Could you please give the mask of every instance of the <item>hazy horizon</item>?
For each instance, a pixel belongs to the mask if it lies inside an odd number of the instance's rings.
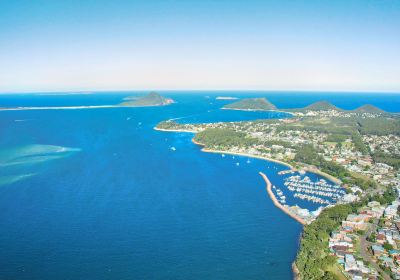
[[[365,1],[361,0],[328,2],[314,1],[165,1],[51,1],[8,0],[0,2],[0,93],[28,92],[111,91],[152,89],[173,90],[251,90],[379,92],[400,92],[400,1]]]
[[[163,94],[178,94],[191,93],[195,94],[208,93],[220,93],[221,95],[228,94],[248,94],[250,95],[265,94],[290,93],[304,95],[317,93],[320,94],[339,94],[337,95],[346,94],[380,94],[395,95],[400,94],[400,90],[396,91],[379,91],[373,90],[369,91],[365,90],[358,91],[340,90],[342,91],[326,90],[269,90],[235,89],[145,89],[109,90],[101,90],[95,89],[93,90],[74,90],[54,91],[50,90],[48,91],[30,91],[0,92],[0,95],[27,94],[50,95],[73,95],[110,94],[146,94],[151,92],[155,92]]]

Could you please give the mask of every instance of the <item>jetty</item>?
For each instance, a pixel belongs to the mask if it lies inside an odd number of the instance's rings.
[[[306,225],[307,223],[304,219],[298,216],[291,212],[288,208],[283,206],[278,200],[272,190],[272,185],[270,181],[266,175],[262,172],[259,172],[259,173],[264,180],[266,184],[266,188],[267,192],[269,195],[275,206],[280,209],[285,213],[303,225]]]

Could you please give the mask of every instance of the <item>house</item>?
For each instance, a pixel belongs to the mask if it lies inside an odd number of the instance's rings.
[[[389,218],[389,219],[394,217],[397,213],[397,206],[395,205],[389,205],[384,211],[384,216],[385,218]]]
[[[376,242],[380,244],[384,244],[386,242],[386,238],[385,234],[381,233],[378,233],[376,237]]]
[[[372,201],[368,203],[368,207],[372,208],[375,207],[379,207],[380,205],[380,203],[376,201]]]
[[[389,257],[384,256],[380,256],[379,259],[381,262],[382,260],[383,265],[387,267],[392,267],[394,266],[393,259]]]
[[[378,256],[377,257],[383,254],[385,251],[383,247],[379,245],[372,245],[372,249],[374,256]]]
[[[352,231],[357,230],[365,230],[367,228],[367,224],[363,221],[359,221],[355,222],[351,221],[342,221],[342,225],[344,228],[347,227],[352,229]]]
[[[357,263],[353,255],[349,254],[346,254],[345,257],[345,271],[350,271],[359,269],[358,268]]]
[[[376,218],[380,218],[383,214],[384,212],[384,208],[379,206],[375,206],[377,207],[372,207],[371,210],[374,214],[375,219]]]
[[[389,251],[389,255],[394,256],[396,256],[400,254],[400,251],[395,249],[393,249]]]

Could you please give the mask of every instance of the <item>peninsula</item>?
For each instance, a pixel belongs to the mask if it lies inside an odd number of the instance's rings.
[[[381,246],[377,236],[383,240],[385,231],[397,232],[396,227],[400,220],[397,210],[400,203],[398,199],[389,205],[399,195],[395,188],[400,185],[400,117],[370,105],[365,105],[353,110],[344,110],[324,101],[319,101],[303,108],[280,110],[292,113],[292,117],[281,119],[270,119],[250,121],[194,124],[179,124],[172,120],[161,122],[155,128],[159,130],[189,132],[195,133],[193,142],[202,146],[202,151],[240,155],[276,161],[284,164],[293,170],[311,171],[322,175],[346,188],[346,193],[335,202],[316,213],[308,213],[299,207],[283,204],[275,195],[268,177],[260,173],[267,186],[267,191],[275,206],[294,219],[304,225],[300,249],[293,265],[297,279],[343,279],[357,275],[362,275],[369,279],[378,275],[386,279],[389,274],[400,276],[397,272],[400,266],[390,256],[400,253],[392,248],[400,245],[389,236],[385,246]],[[249,110],[255,108],[254,99],[245,106],[232,106]],[[373,256],[370,252],[384,252],[384,258]],[[302,197],[313,198],[310,188]],[[341,236],[353,242],[343,241]],[[372,225],[368,225],[368,220],[374,221]]]

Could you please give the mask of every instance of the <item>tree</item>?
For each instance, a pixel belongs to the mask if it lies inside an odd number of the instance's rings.
[[[387,242],[385,242],[383,246],[384,249],[388,251],[393,250],[393,246]]]

